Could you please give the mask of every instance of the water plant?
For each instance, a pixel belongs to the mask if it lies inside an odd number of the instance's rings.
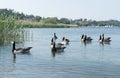
[[[21,30],[22,26],[20,23],[15,22],[15,20],[11,18],[7,18],[9,19],[1,20],[0,18],[0,46],[2,43],[2,45],[11,41],[12,40],[18,40],[21,34],[20,33],[24,31]]]

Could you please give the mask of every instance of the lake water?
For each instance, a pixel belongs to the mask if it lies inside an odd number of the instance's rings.
[[[20,54],[16,55],[16,59],[14,59],[11,51],[12,47],[11,42],[7,45],[0,45],[0,78],[120,78],[120,28],[116,27],[108,27],[110,28],[102,27],[83,27],[79,28],[39,28],[25,29],[24,41],[20,43],[16,43],[16,47],[26,47],[31,46],[33,47],[30,52],[30,54]],[[52,54],[50,45],[51,41],[52,36],[53,38],[53,32],[54,34],[55,32],[58,37],[58,38],[57,42],[61,42],[63,36],[64,36],[69,39],[70,39],[70,44],[65,47],[67,48],[63,51],[65,52],[59,52],[53,53]],[[105,44],[103,45],[98,43],[99,35],[104,33],[106,37],[110,36],[112,40],[110,44]],[[92,43],[86,44],[82,43],[80,39],[82,34],[85,34],[92,37],[93,39]]]

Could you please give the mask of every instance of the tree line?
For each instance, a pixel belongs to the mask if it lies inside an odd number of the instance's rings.
[[[81,19],[76,19],[72,20],[74,19],[62,18],[58,19],[57,17],[47,17],[47,18],[39,16],[31,15],[23,14],[25,13],[16,12],[12,9],[0,9],[0,20],[7,20],[8,18],[13,19],[17,21],[17,20],[20,21],[18,20],[28,21],[37,22],[47,24],[68,24],[80,26],[120,26],[120,21],[116,20],[111,20],[101,21],[91,20],[85,19],[79,18]]]

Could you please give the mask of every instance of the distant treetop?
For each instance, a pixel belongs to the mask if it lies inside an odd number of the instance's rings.
[[[0,20],[5,20],[9,18],[11,18],[17,20],[21,20],[25,21],[28,20],[26,21],[40,22],[44,23],[57,24],[72,24],[80,26],[120,26],[120,21],[116,20],[112,20],[100,21],[93,20],[83,19],[81,18],[73,20],[68,18],[62,18],[58,19],[57,17],[49,17],[45,18],[40,16],[29,15],[22,13],[17,12],[12,9],[0,9]]]

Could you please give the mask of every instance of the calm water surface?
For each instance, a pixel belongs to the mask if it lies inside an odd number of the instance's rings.
[[[18,54],[14,60],[11,50],[12,48],[11,44],[5,45],[1,44],[0,49],[0,78],[120,78],[120,28],[114,27],[116,28],[107,28],[103,27],[104,28],[91,27],[83,28],[85,27],[81,28],[41,28],[35,29],[37,28],[29,29],[25,29],[26,32],[24,36],[24,41],[16,44],[16,47],[25,47],[30,46],[34,47],[31,50],[30,54]],[[62,52],[52,53],[51,50],[50,46],[51,38],[52,37],[54,32],[55,32],[58,37],[57,43],[61,41],[63,36],[64,36],[69,39],[70,39],[70,43],[66,48],[64,52]],[[98,43],[99,35],[103,33],[106,35],[104,36],[110,36],[112,40],[113,41],[109,44],[105,44],[103,45]],[[93,39],[92,43],[87,44],[83,44],[80,40],[80,38],[82,34],[87,34],[87,35],[92,37]]]

